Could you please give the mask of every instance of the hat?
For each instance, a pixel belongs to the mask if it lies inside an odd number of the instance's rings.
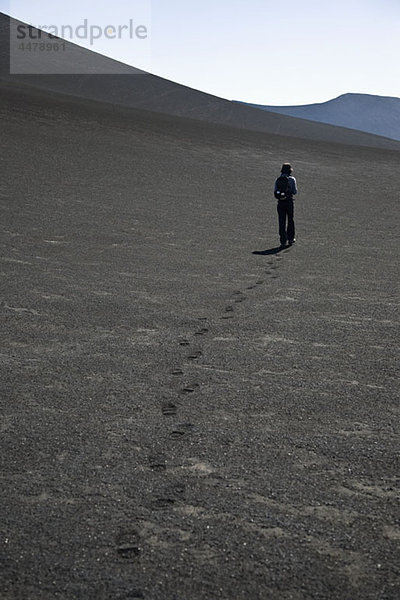
[[[293,172],[292,166],[288,163],[284,163],[282,166],[281,171],[282,174],[289,174]]]

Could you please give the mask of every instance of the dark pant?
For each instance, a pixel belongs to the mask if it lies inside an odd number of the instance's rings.
[[[282,245],[285,245],[287,241],[292,242],[295,237],[294,210],[294,203],[293,199],[287,199],[285,200],[279,200],[277,206],[278,215],[279,219],[279,231],[280,241]],[[286,226],[286,220],[287,222],[287,229]]]

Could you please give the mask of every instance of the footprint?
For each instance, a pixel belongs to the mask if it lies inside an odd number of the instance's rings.
[[[165,416],[173,416],[177,414],[177,406],[171,402],[169,402],[162,405],[162,414]]]
[[[181,346],[189,346],[190,344],[190,342],[186,339],[181,340],[179,343]]]
[[[255,288],[257,286],[253,285],[250,285],[252,286],[248,286],[246,289],[250,290]]]
[[[239,297],[234,300],[235,303],[239,303],[245,301],[246,299],[246,298],[244,295],[243,297]]]
[[[189,385],[182,388],[181,393],[187,394],[185,393],[192,393],[197,389],[200,387],[198,383],[194,383],[194,384]]]
[[[203,328],[195,332],[195,335],[202,335],[206,334],[209,330],[207,328]]]
[[[169,434],[172,439],[179,439],[183,438],[186,434],[194,428],[194,425],[191,423],[181,423],[176,426],[176,428],[172,431]]]
[[[183,375],[183,371],[180,369],[176,369],[172,371],[171,370],[171,374],[175,376],[181,376]]]
[[[222,319],[232,319],[235,317],[232,315],[225,315],[220,318]]]
[[[152,505],[154,509],[163,509],[167,508],[171,506],[175,503],[175,499],[171,497],[159,497],[154,499],[153,505]]]
[[[193,361],[198,359],[202,356],[202,352],[201,351],[197,351],[187,356],[188,360],[192,360]]]
[[[171,485],[168,489],[168,491],[172,497],[182,498],[185,494],[186,489],[184,484],[178,483]]]
[[[150,468],[154,471],[159,472],[167,471],[166,470],[167,466],[166,465],[166,461],[164,456],[162,455],[150,455],[148,458]]]
[[[134,559],[138,557],[140,553],[140,538],[138,532],[134,530],[119,533],[116,539],[116,551],[122,558],[127,559]]]
[[[200,386],[198,383],[193,383],[189,385],[187,385],[181,390],[182,394],[190,394],[196,391]]]
[[[225,311],[228,312],[233,312],[234,309],[233,306],[229,305],[227,307],[226,305]]]
[[[181,430],[176,429],[176,430],[171,431],[169,435],[171,438],[175,440],[180,439],[184,436],[186,432]]]
[[[264,283],[264,280],[258,280],[257,282],[256,280],[256,285],[260,285]]]
[[[121,546],[117,548],[117,552],[122,558],[127,559],[133,559],[139,556],[141,550],[137,547],[128,544],[126,545],[121,545]]]

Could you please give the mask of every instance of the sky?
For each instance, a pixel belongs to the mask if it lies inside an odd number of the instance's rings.
[[[224,98],[269,105],[292,105],[322,102],[348,92],[365,93],[400,97],[400,70],[397,63],[400,56],[400,0],[240,0],[74,0],[64,1],[0,0],[0,11],[35,25],[70,24],[76,27],[87,19],[88,24],[101,28],[111,25],[116,28],[132,20],[133,30],[140,25],[146,27],[146,38],[141,28],[141,38],[135,35],[128,40],[127,29],[121,33],[121,39],[109,39],[104,34],[98,39],[70,39],[76,43],[126,63],[166,78]]]

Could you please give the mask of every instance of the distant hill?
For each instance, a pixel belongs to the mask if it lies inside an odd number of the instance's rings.
[[[298,138],[373,147],[400,149],[399,143],[393,140],[323,123],[319,123],[258,109],[202,92],[137,69],[83,48],[69,42],[65,42],[65,51],[42,54],[39,58],[27,52],[23,60],[27,61],[26,72],[37,72],[38,68],[41,74],[10,75],[9,55],[10,21],[16,26],[21,23],[0,12],[0,76],[4,83],[22,83],[51,91],[128,107],[194,119],[249,130]],[[46,42],[46,33],[41,36]]]
[[[307,105],[281,106],[267,106],[245,103],[247,105],[267,111],[334,125],[359,130],[365,132],[400,140],[400,98],[364,94],[348,93],[326,102]]]

